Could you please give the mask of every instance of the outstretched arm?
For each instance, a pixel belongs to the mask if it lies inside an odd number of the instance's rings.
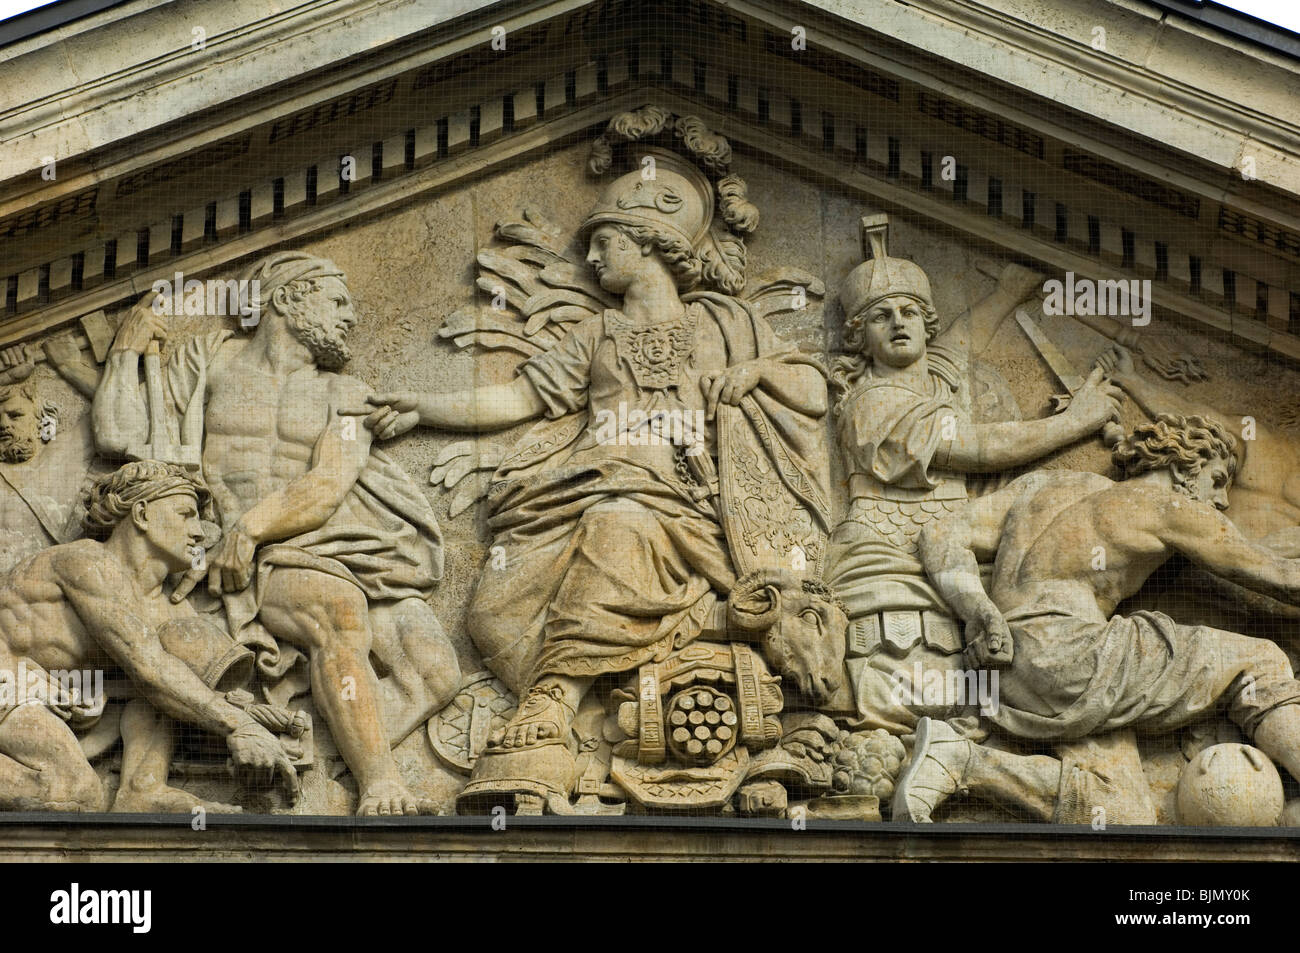
[[[1163,505],[1157,531],[1163,542],[1214,574],[1249,589],[1291,604],[1300,605],[1300,559],[1284,558],[1275,551],[1247,540],[1227,517],[1208,504],[1176,498]]]
[[[89,552],[78,543],[73,551],[60,553],[50,561],[57,583],[85,628],[161,711],[179,720],[225,736],[251,723],[252,718],[207,687],[186,665],[166,651],[146,623],[125,604],[122,596],[132,590],[130,580],[106,558]]]
[[[295,769],[276,738],[249,715],[206,686],[192,670],[165,649],[146,623],[123,604],[123,593],[131,591],[130,580],[110,560],[73,543],[74,549],[61,553],[50,562],[56,581],[86,630],[144,693],[152,705],[171,717],[224,736],[235,764],[272,776],[278,772],[292,800],[296,800],[300,791]]]
[[[959,425],[944,460],[941,449],[936,462],[963,472],[992,472],[1021,466],[1086,437],[1119,417],[1120,388],[1104,378],[1101,368],[1095,368],[1063,413],[1038,420]]]
[[[364,427],[379,439],[386,440],[400,435],[419,425],[457,431],[483,432],[502,429],[541,416],[547,407],[527,377],[521,374],[511,383],[444,393],[391,392],[372,395],[366,401],[371,407],[340,409],[339,415],[365,416]]]

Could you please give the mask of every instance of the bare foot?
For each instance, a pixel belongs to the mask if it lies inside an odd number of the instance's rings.
[[[400,781],[381,781],[372,785],[362,793],[357,811],[357,816],[379,816],[428,815],[437,813],[436,805],[425,799],[417,799]]]
[[[192,814],[196,807],[211,813],[242,813],[242,807],[222,802],[204,800],[179,789],[164,785],[140,789],[130,785],[124,785],[117,793],[110,809],[112,813]]]
[[[533,686],[510,722],[490,739],[490,746],[504,750],[536,746],[542,743],[553,743],[562,742],[565,734],[570,728],[574,712],[564,703],[562,690],[557,686]]]

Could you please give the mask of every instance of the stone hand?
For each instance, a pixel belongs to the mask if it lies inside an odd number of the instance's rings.
[[[157,296],[152,291],[144,296],[131,311],[118,330],[112,348],[113,353],[126,351],[143,354],[151,340],[156,339],[163,343],[167,338],[167,328],[164,316],[156,313],[152,307]]]
[[[0,349],[0,385],[8,385],[21,382],[27,379],[34,370],[34,365],[24,345],[14,345]]]
[[[1013,642],[1007,623],[991,600],[981,608],[976,616],[967,621],[965,629],[966,651],[968,663],[972,669],[985,669],[1006,668],[1013,660]]]
[[[1097,366],[1120,387],[1124,387],[1127,381],[1135,375],[1135,366],[1131,352],[1127,348],[1117,344],[1101,354],[1097,360]]]
[[[208,556],[207,572],[209,593],[215,597],[225,593],[241,591],[249,585],[253,571],[256,541],[237,525],[226,533]]]
[[[1118,421],[1123,392],[1117,384],[1106,378],[1104,368],[1099,364],[1093,370],[1085,382],[1072,397],[1065,413],[1074,417],[1089,433],[1099,430],[1109,423]]]
[[[714,418],[718,404],[722,403],[734,406],[761,382],[765,363],[760,360],[751,360],[734,365],[720,373],[703,375],[700,380],[700,386],[707,399],[707,416],[710,421]]]
[[[228,747],[237,772],[246,782],[256,786],[272,786],[278,773],[291,802],[296,804],[301,790],[296,771],[277,739],[265,727],[251,721],[234,730],[227,738]]]
[[[420,397],[413,393],[387,393],[370,396],[367,400],[371,407],[356,409],[339,409],[338,414],[344,416],[365,416],[364,425],[373,432],[377,439],[387,440],[408,432],[420,423],[419,409]]]
[[[71,335],[61,334],[46,340],[43,344],[43,349],[50,364],[56,368],[76,364],[81,360],[80,351]]]

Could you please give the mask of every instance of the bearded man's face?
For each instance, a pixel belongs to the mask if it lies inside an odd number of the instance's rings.
[[[344,281],[332,276],[321,280],[321,288],[307,297],[301,310],[287,317],[288,327],[296,338],[309,349],[317,366],[325,370],[339,370],[350,360],[351,354],[347,341],[347,334],[356,322],[350,295]]]
[[[28,398],[17,394],[0,404],[0,461],[8,463],[21,463],[30,460],[35,454],[39,445],[40,423],[36,405]]]

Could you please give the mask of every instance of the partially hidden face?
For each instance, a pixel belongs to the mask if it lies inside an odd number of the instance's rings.
[[[916,299],[901,295],[895,295],[880,300],[871,305],[863,319],[865,350],[876,361],[895,368],[907,367],[924,355],[926,347],[925,313],[922,306]]]
[[[349,291],[342,278],[331,276],[322,279],[320,288],[306,298],[305,307],[288,318],[290,330],[310,351],[318,367],[327,370],[339,370],[352,358],[346,337],[357,321]]]
[[[145,502],[142,520],[137,518],[137,523],[155,549],[167,562],[173,573],[191,568],[193,550],[203,544],[204,536],[197,499],[192,492],[179,492],[167,496]]]
[[[11,463],[25,462],[34,456],[39,446],[40,420],[38,409],[33,401],[22,394],[14,393],[0,405],[0,461]]]
[[[1221,511],[1228,510],[1228,492],[1232,482],[1227,463],[1222,457],[1216,455],[1206,462],[1195,475],[1175,474],[1175,478],[1183,477],[1183,489],[1195,500],[1208,503]]]

